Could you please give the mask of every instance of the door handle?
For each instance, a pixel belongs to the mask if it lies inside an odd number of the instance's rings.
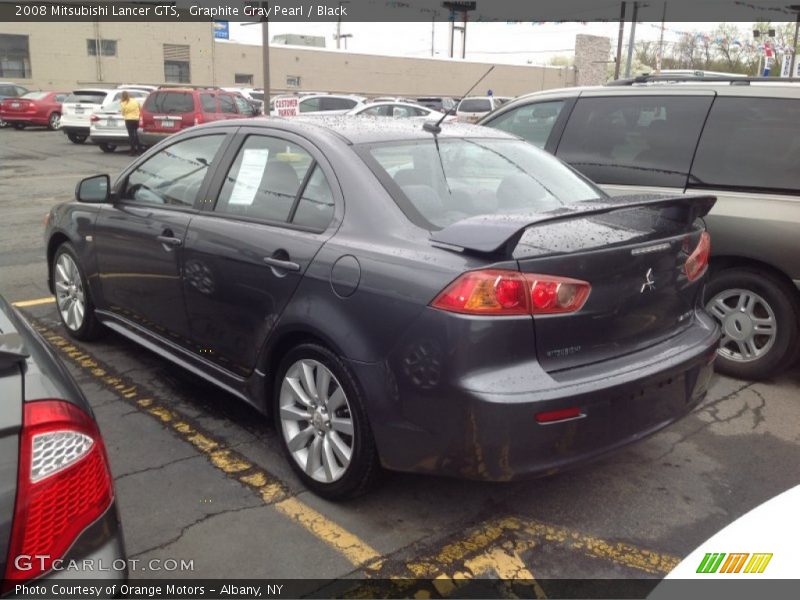
[[[282,260],[277,258],[271,257],[264,257],[263,260],[266,264],[274,268],[282,270],[291,271],[295,272],[300,271],[300,265],[296,263],[289,260]]]
[[[156,237],[158,241],[167,246],[173,247],[177,247],[182,245],[182,239],[178,238],[167,235],[160,235]]]

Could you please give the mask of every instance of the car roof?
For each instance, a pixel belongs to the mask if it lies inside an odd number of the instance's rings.
[[[198,132],[199,128],[210,129],[228,126],[239,126],[271,128],[280,129],[310,138],[320,135],[334,135],[350,144],[365,144],[389,141],[404,141],[432,139],[433,135],[423,129],[419,120],[396,119],[391,117],[366,117],[357,119],[342,115],[333,116],[293,117],[261,117],[222,121],[201,125],[191,129]],[[497,129],[468,124],[454,123],[443,123],[438,138],[473,138],[518,140],[518,137]]]
[[[78,88],[71,91],[70,93],[84,92],[99,93],[110,93],[115,90],[111,88]]]

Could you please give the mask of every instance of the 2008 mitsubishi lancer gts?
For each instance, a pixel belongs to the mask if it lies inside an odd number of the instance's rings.
[[[76,201],[54,207],[45,233],[50,282],[64,326],[73,337],[87,341],[108,328],[150,349],[274,417],[288,460],[310,490],[334,499],[366,491],[380,469],[436,473],[491,481],[552,473],[642,438],[687,414],[705,395],[719,338],[718,328],[700,305],[711,242],[701,220],[716,200],[708,196],[610,198],[559,160],[502,131],[464,125],[426,126],[392,119],[296,118],[221,122],[195,127],[165,140],[127,167],[112,185],[106,174],[81,181]]]

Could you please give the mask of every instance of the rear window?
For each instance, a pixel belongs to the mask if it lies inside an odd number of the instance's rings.
[[[424,141],[388,143],[363,146],[357,150],[411,221],[427,228],[440,228],[469,217],[491,214],[528,214],[549,211],[571,203],[604,197],[602,192],[552,156],[518,140],[474,139],[439,139],[439,152],[432,138]]]
[[[461,101],[457,111],[461,112],[489,112],[491,109],[491,105],[490,100],[481,98],[482,99],[468,99]]]
[[[144,109],[152,113],[162,113],[166,114],[187,113],[194,111],[194,99],[191,92],[154,92],[148,96]]]
[[[800,101],[792,99],[718,97],[714,102],[699,144],[690,179],[690,185],[730,188],[755,188],[789,190],[800,193]]]
[[[106,93],[76,91],[72,93],[65,99],[64,103],[79,103],[102,104],[108,94]]]
[[[22,96],[22,98],[32,100],[40,100],[44,98],[48,95],[48,92],[28,92]]]

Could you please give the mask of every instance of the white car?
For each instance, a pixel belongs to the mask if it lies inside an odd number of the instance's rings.
[[[109,153],[114,152],[119,145],[130,146],[126,125],[121,112],[120,101],[115,101],[92,114],[90,118],[90,142],[99,146],[102,151]],[[139,100],[143,103],[143,98]]]
[[[61,130],[66,134],[70,141],[76,144],[83,144],[90,135],[91,118],[93,114],[100,111],[114,103],[119,101],[123,92],[127,91],[131,98],[137,99],[141,104],[151,92],[147,90],[130,87],[124,89],[116,88],[112,89],[102,88],[84,88],[75,90],[62,102]]]
[[[439,112],[420,105],[404,102],[375,102],[362,106],[360,106],[348,112],[347,115],[354,116],[381,116],[386,117],[437,120],[442,119],[445,115]],[[456,117],[448,116],[445,121],[453,119]]]
[[[304,95],[299,97],[298,110],[300,114],[309,115],[323,115],[344,114],[352,110],[360,107],[364,105],[363,99],[357,96],[330,94],[315,94],[311,95]],[[278,116],[277,111],[272,109],[271,115]],[[285,98],[288,96],[282,96],[279,98]]]
[[[456,110],[456,119],[460,122],[475,123],[481,118],[510,100],[508,97],[490,96],[480,96],[476,97],[470,97],[464,98],[460,101]]]

